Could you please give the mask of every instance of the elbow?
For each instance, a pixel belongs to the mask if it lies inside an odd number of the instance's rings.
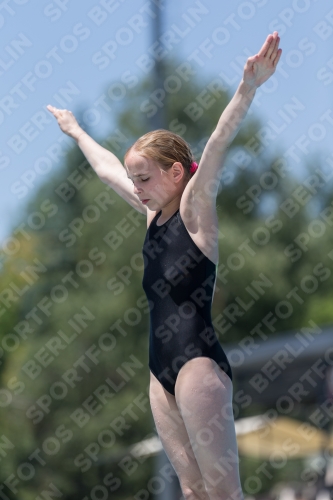
[[[97,175],[102,182],[106,184],[110,184],[110,176],[105,168],[96,168],[94,169]]]

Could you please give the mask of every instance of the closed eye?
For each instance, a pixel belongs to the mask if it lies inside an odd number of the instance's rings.
[[[150,179],[148,178],[144,179],[139,179],[143,182],[147,181]],[[134,182],[129,176],[128,178],[133,184]]]

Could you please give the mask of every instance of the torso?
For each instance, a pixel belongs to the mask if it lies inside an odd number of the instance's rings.
[[[149,212],[148,225],[142,251],[144,263],[144,270],[142,284],[149,306],[150,322],[149,345],[149,366],[152,373],[167,391],[175,396],[175,386],[179,371],[189,360],[198,357],[207,357],[213,359],[228,376],[232,378],[230,365],[215,332],[211,314],[211,309],[217,275],[216,256],[210,251],[217,248],[217,240],[212,237],[219,233],[214,218],[207,216],[208,210],[204,210],[205,217],[201,214],[192,216],[191,221],[187,218],[185,224],[183,217],[186,211],[181,204],[168,219],[162,219],[162,211]],[[202,243],[210,241],[210,247]]]
[[[193,205],[185,205],[185,201],[183,196],[179,207],[179,211],[185,226],[192,239],[204,255],[210,259],[214,264],[218,264],[218,219],[215,206],[204,208],[200,207],[200,211],[195,209]],[[147,228],[149,227],[151,222],[159,211],[152,211],[147,208]],[[161,214],[156,223],[158,227],[162,225],[169,219],[163,220]]]

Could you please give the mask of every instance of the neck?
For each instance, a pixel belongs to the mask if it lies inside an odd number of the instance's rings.
[[[161,223],[168,220],[177,210],[180,206],[180,197],[177,197],[169,202],[168,204],[161,208],[161,212],[162,212],[160,216],[159,221]]]

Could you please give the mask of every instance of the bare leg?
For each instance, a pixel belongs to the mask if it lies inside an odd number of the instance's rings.
[[[161,440],[164,449],[179,479],[183,494],[186,500],[209,500],[209,496],[205,490],[204,482],[191,446],[189,438],[183,420],[176,403],[175,397],[166,391],[153,374],[151,372],[150,379],[150,403],[157,431]]]
[[[232,383],[230,379],[217,364],[214,360],[204,357],[199,357],[188,361],[181,369],[176,380],[175,394],[176,402],[184,421],[200,471],[205,482],[206,489],[210,500],[243,500],[239,474],[239,464],[237,444],[232,409]]]

